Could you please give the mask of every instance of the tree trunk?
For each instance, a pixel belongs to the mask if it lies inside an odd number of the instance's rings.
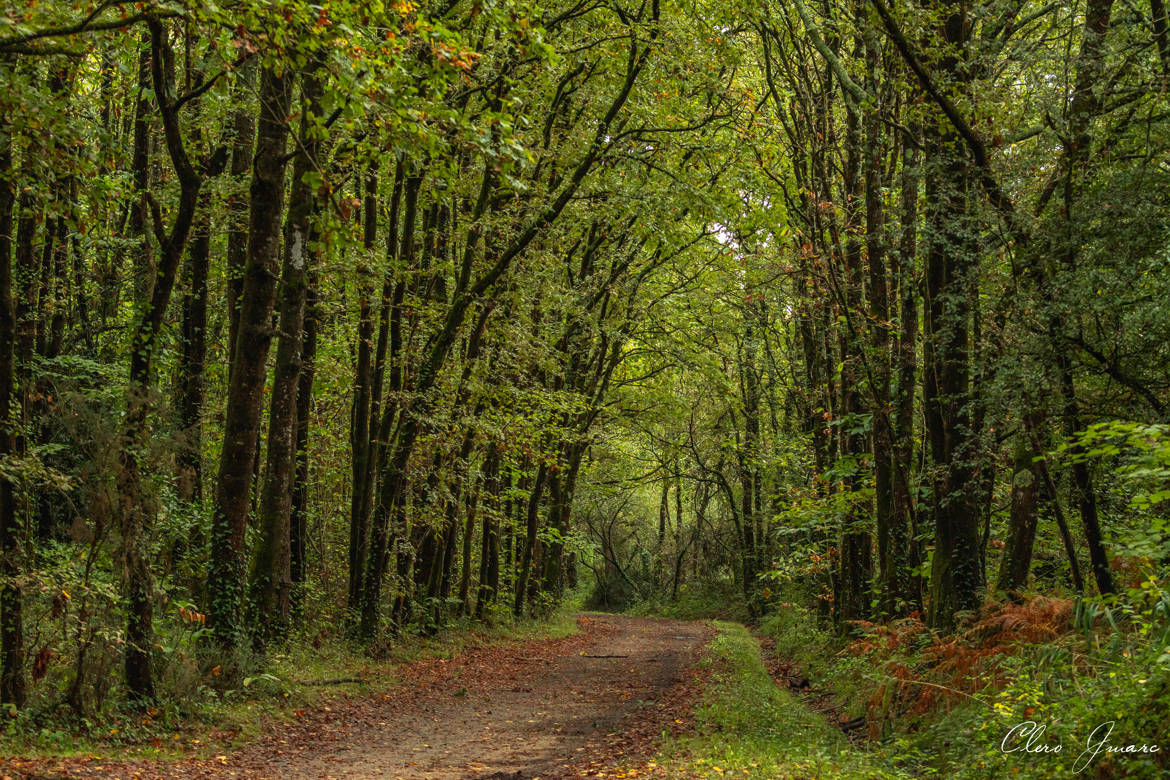
[[[138,66],[138,81],[135,103],[131,160],[131,173],[134,195],[129,218],[128,235],[141,239],[142,245],[134,255],[135,264],[133,277],[135,302],[148,300],[152,280],[152,267],[149,242],[146,233],[147,209],[147,197],[149,186],[149,166],[151,141],[148,120],[148,115],[151,109],[148,93],[151,88],[151,47],[149,33],[145,32],[142,37]]]
[[[249,200],[242,192],[234,192],[227,198],[227,225],[226,258],[228,316],[228,374],[234,369],[240,317],[240,298],[243,291],[248,260],[249,218]],[[255,89],[254,66],[250,60],[242,66],[232,87],[232,101],[236,108],[232,116],[232,139],[230,173],[233,186],[241,189],[244,178],[252,168],[256,133],[256,124],[249,96]]]
[[[1025,435],[1017,442],[1013,458],[1013,476],[1011,490],[1011,504],[1008,531],[996,585],[997,590],[1003,592],[1018,592],[1027,585],[1037,525],[1039,499],[1043,492],[1042,483],[1033,460],[1032,448]]]
[[[839,331],[841,362],[838,448],[842,456],[859,460],[870,450],[859,418],[866,412],[861,388],[864,378],[863,331],[860,320],[864,315],[864,294],[865,274],[862,259],[860,198],[863,184],[861,177],[862,140],[856,108],[847,105],[843,193],[845,202],[842,293],[840,297],[841,317]],[[872,567],[872,540],[869,528],[868,504],[854,497],[842,521],[839,578],[835,617],[839,622],[867,619],[871,615]],[[859,474],[846,479],[846,490],[855,491],[860,485]]]
[[[155,227],[160,253],[157,274],[131,345],[127,409],[123,424],[118,480],[122,514],[122,552],[125,565],[124,599],[128,612],[126,631],[125,678],[132,698],[141,703],[154,700],[153,663],[153,580],[148,551],[154,508],[142,488],[140,454],[148,440],[149,393],[152,379],[152,360],[198,205],[202,179],[187,157],[174,102],[172,54],[162,22],[151,18],[149,24],[154,92],[163,123],[166,145],[181,187],[178,207],[169,234],[165,234],[156,208]]]
[[[1088,463],[1084,459],[1074,458],[1072,465],[1073,493],[1078,505],[1089,553],[1091,569],[1099,592],[1103,595],[1114,593],[1115,588],[1099,520],[1096,495]],[[1065,433],[1070,442],[1074,442],[1081,428],[1071,365],[1067,353],[1059,352],[1057,358],[1064,408],[1063,413]]]
[[[282,215],[284,199],[288,119],[291,109],[294,74],[287,68],[279,72],[267,67],[261,75],[259,120],[250,196],[249,228],[245,277],[239,304],[239,325],[229,382],[223,444],[217,480],[211,541],[209,618],[215,638],[225,647],[237,647],[241,640],[246,551],[246,531],[255,458],[258,445],[267,359],[272,335],[272,316],[275,303]]]
[[[501,510],[499,503],[501,489],[499,470],[500,448],[493,444],[488,451],[483,468],[483,484],[487,497],[480,510],[482,517],[482,531],[479,578],[474,615],[478,619],[483,619],[487,605],[494,602],[499,584],[499,531],[497,521],[497,515]]]
[[[192,233],[186,267],[186,289],[183,297],[180,353],[178,371],[178,421],[180,440],[177,446],[177,490],[180,499],[186,501],[202,501],[202,420],[205,392],[206,335],[211,236],[210,199],[205,189],[200,195],[200,215]]]
[[[258,622],[257,641],[287,637],[291,603],[291,553],[290,518],[296,450],[297,396],[302,364],[303,335],[306,298],[312,253],[308,247],[316,200],[310,175],[321,168],[320,109],[322,90],[311,65],[302,76],[302,118],[300,138],[292,172],[292,181],[284,239],[284,258],[281,279],[279,334],[269,415],[267,460],[258,523],[261,534],[257,550],[253,580]]]
[[[22,568],[21,529],[12,480],[0,477],[0,577],[4,578],[0,591],[0,703],[20,707],[24,705],[26,694],[24,666],[23,591],[19,578]],[[15,189],[11,176],[13,167],[10,128],[4,127],[0,133],[0,208],[0,421],[0,458],[7,458],[16,452],[16,438],[19,425],[12,417],[13,396],[16,383],[15,351],[17,328],[13,289],[12,246],[11,240],[15,198]],[[6,73],[8,68],[2,68],[0,74]]]
[[[972,266],[972,250],[963,217],[969,208],[965,167],[954,134],[943,128],[929,146],[938,170],[937,198],[931,201],[931,243],[927,252],[924,367],[924,396],[926,427],[933,469],[931,513],[936,527],[932,562],[929,623],[943,630],[953,629],[955,612],[977,608],[981,578],[979,568],[978,515],[972,491],[974,446],[970,428],[968,338],[968,276]]]
[[[871,439],[874,480],[874,522],[877,536],[879,614],[885,617],[896,617],[902,589],[899,585],[907,576],[904,554],[906,542],[905,535],[894,531],[893,480],[893,434],[890,410],[891,396],[890,308],[887,275],[886,229],[882,190],[884,129],[879,114],[881,106],[869,106],[864,119],[864,160],[865,238],[868,272],[869,331],[872,349],[869,361],[873,421]],[[873,30],[865,35],[866,62],[870,69],[869,88],[875,95],[881,87],[877,76],[881,65],[880,45]]]
[[[472,607],[470,599],[471,587],[471,574],[473,567],[473,545],[476,517],[479,506],[479,492],[478,488],[469,493],[466,504],[462,541],[460,583],[459,591],[460,613],[464,615],[471,613]]]
[[[978,227],[972,201],[974,183],[963,138],[947,119],[936,114],[926,132],[928,160],[936,196],[928,199],[929,240],[925,281],[924,374],[925,419],[934,475],[931,506],[935,530],[928,621],[934,627],[947,631],[955,627],[955,613],[977,608],[983,576],[980,569],[978,513],[972,461],[977,454],[972,429],[969,345],[969,306],[976,255],[974,239]],[[963,3],[941,3],[943,41],[952,48],[940,61],[940,70],[954,90],[967,89],[971,69],[963,59],[970,28]]]
[[[1052,476],[1041,440],[1039,429],[1041,414],[1028,415],[1024,420],[1032,447],[1032,458],[1036,470],[1044,481],[1051,507],[1055,517],[1059,534],[1065,549],[1075,590],[1078,595],[1084,595],[1085,585],[1080,570],[1075,547],[1067,520],[1060,503],[1058,488]]]
[[[363,255],[358,268],[357,286],[359,313],[356,351],[357,355],[351,412],[350,441],[352,455],[351,472],[349,603],[356,604],[361,585],[361,574],[367,543],[373,472],[370,462],[374,455],[375,443],[370,431],[371,425],[373,318],[371,302],[373,291],[370,268],[377,231],[377,169],[372,167],[365,178]]]
[[[576,481],[585,448],[578,442],[565,447],[565,464],[563,472],[556,476],[557,491],[550,493],[549,522],[556,533],[548,546],[544,561],[542,583],[543,590],[557,599],[564,594],[566,582],[567,566],[565,548],[565,541],[571,531],[572,507]],[[668,494],[670,482],[664,478],[664,494]],[[662,541],[658,547],[661,555]]]
[[[290,516],[290,577],[293,585],[291,609],[294,619],[299,617],[302,611],[307,569],[306,551],[308,534],[309,440],[320,313],[318,309],[317,275],[313,268],[316,262],[310,264],[302,346],[302,366],[297,393],[296,465]],[[311,230],[309,245],[314,246],[317,240],[316,230]]]
[[[525,528],[526,532],[517,574],[513,605],[513,615],[519,618],[523,613],[525,601],[528,595],[528,586],[531,579],[538,540],[537,536],[539,528],[539,509],[548,471],[547,465],[540,463],[527,503]]]
[[[660,553],[665,541],[668,519],[669,517],[669,497],[670,483],[664,476],[661,487],[660,496],[658,518],[657,542]]]
[[[888,566],[885,572],[884,590],[891,601],[891,615],[902,614],[912,608],[922,606],[920,580],[910,576],[910,569],[921,561],[917,553],[919,545],[914,533],[914,504],[912,490],[912,464],[914,445],[914,412],[917,366],[918,307],[917,284],[917,248],[919,177],[919,156],[916,136],[905,139],[903,147],[901,185],[902,192],[901,233],[898,250],[890,256],[899,264],[895,273],[900,300],[898,337],[896,352],[896,387],[892,400],[894,411],[892,438],[893,445],[892,508],[889,539]]]

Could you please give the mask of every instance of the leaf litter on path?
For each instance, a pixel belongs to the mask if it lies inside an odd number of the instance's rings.
[[[202,780],[206,778],[325,780],[332,778],[381,778],[409,780],[568,780],[572,778],[643,777],[660,773],[651,759],[662,735],[689,732],[699,688],[696,664],[701,649],[714,633],[707,624],[659,619],[586,614],[578,617],[581,632],[568,637],[477,646],[454,657],[421,659],[394,671],[402,684],[383,694],[330,699],[329,704],[298,712],[297,721],[276,724],[268,737],[231,754],[180,761],[120,761],[112,758],[0,759],[0,775],[24,778],[119,778],[123,780]]]

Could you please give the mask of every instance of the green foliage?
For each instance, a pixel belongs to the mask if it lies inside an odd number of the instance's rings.
[[[1079,603],[1070,621],[1053,640],[984,645],[1001,630],[1026,636],[1035,618],[1007,607],[1002,618],[970,627],[971,635],[958,638],[938,637],[927,631],[898,632],[875,628],[848,643],[809,612],[792,603],[781,607],[761,625],[761,632],[776,640],[776,655],[793,663],[818,687],[829,691],[850,716],[866,717],[870,733],[882,736],[870,743],[875,759],[890,762],[915,776],[1047,778],[1073,776],[1073,765],[1084,753],[1097,776],[1161,777],[1166,767],[1163,753],[1119,755],[1093,749],[1112,723],[1108,745],[1158,744],[1170,698],[1170,624],[1163,595],[1154,606],[1106,606],[1094,601]],[[1024,749],[1028,736],[1010,730],[1022,722],[1045,725],[1030,751]],[[893,693],[904,698],[897,712],[889,713]],[[968,658],[966,674],[947,659]],[[1041,746],[1062,746],[1060,752],[1041,752]],[[951,676],[956,670],[962,680],[953,683]],[[976,667],[988,659],[993,667]]]
[[[0,183],[12,201],[1,227],[14,307],[2,314],[15,357],[0,478],[14,489],[4,579],[24,609],[28,701],[9,724],[26,739],[64,740],[65,724],[94,733],[112,727],[127,741],[197,715],[297,699],[296,665],[361,663],[346,638],[349,560],[371,533],[350,535],[359,398],[358,353],[380,343],[384,358],[374,420],[376,518],[389,529],[387,581],[373,612],[395,612],[371,644],[378,653],[471,627],[473,606],[492,625],[509,624],[511,593],[530,576],[529,613],[551,615],[579,569],[592,606],[690,618],[760,619],[781,649],[860,708],[882,673],[838,652],[842,630],[871,640],[883,630],[863,623],[828,626],[847,575],[857,573],[861,616],[881,601],[882,555],[846,560],[846,536],[865,549],[889,537],[892,487],[878,466],[897,466],[906,589],[893,609],[922,607],[920,579],[964,565],[973,598],[1005,546],[1017,492],[1003,466],[1018,448],[1045,454],[1052,471],[1038,502],[1030,588],[1072,596],[1056,509],[1071,527],[1073,560],[1102,526],[1092,557],[1109,559],[1117,597],[1077,603],[1077,634],[1009,657],[999,688],[891,737],[925,771],[945,771],[953,757],[929,759],[928,739],[973,750],[989,762],[997,706],[1097,718],[1111,678],[1132,729],[1163,712],[1170,518],[1170,446],[1166,376],[1170,358],[1170,166],[1165,86],[1170,63],[1158,20],[1108,2],[1104,35],[1088,34],[1083,6],[992,1],[965,7],[960,46],[942,4],[889,3],[889,19],[851,3],[576,3],[252,0],[234,2],[6,3],[0,11]],[[224,420],[237,251],[248,243],[250,185],[249,165],[259,69],[321,81],[320,111],[293,102],[289,153],[323,142],[300,182],[311,189],[313,320],[318,327],[301,492],[307,564],[295,586],[294,636],[265,654],[206,641],[208,543],[217,500],[212,464],[233,458]],[[752,771],[800,772],[861,772],[862,760],[797,714],[760,674],[747,637],[726,626],[715,649],[716,690],[703,715],[708,728],[746,735],[722,760]],[[159,714],[141,733],[131,728],[120,675],[130,603],[125,550],[144,552]],[[207,291],[194,281],[193,240],[174,279],[159,275],[165,228],[182,209],[162,118],[178,98],[178,138],[204,179],[195,218],[206,239]],[[174,281],[145,394],[127,384],[126,365],[147,301]],[[149,79],[144,13],[153,13],[174,56],[159,65],[182,99]],[[497,592],[479,601],[486,520],[496,525]],[[961,508],[976,539],[951,560],[945,524]],[[803,728],[815,749],[807,769],[785,763],[769,739],[794,751]],[[932,638],[922,633],[899,659],[918,670]],[[197,330],[207,341],[198,377],[187,376]],[[176,419],[197,377],[201,396],[193,419]],[[239,556],[257,548],[257,524],[250,522]],[[943,496],[938,487],[962,468],[964,484]],[[214,172],[239,141],[233,173]],[[124,422],[140,402],[150,411],[132,427]],[[192,314],[206,291],[206,318]]]
[[[1059,450],[1070,462],[1099,460],[1112,464],[1117,475],[1128,484],[1129,508],[1143,514],[1154,514],[1153,520],[1160,523],[1156,531],[1164,531],[1170,498],[1170,424],[1146,424],[1119,420],[1094,424],[1078,434],[1074,444],[1065,443]],[[1156,536],[1166,537],[1163,532]]]

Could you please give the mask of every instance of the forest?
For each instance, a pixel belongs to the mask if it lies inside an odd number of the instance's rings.
[[[575,610],[705,621],[714,686],[732,684],[721,663],[759,666],[742,694],[699,707],[697,734],[680,755],[650,764],[667,777],[921,777],[1066,776],[1097,724],[1112,723],[1113,743],[1165,747],[1138,755],[1093,754],[1086,777],[1160,777],[1170,769],[1170,22],[1163,0],[190,0],[2,0],[0,19],[0,756],[125,753],[222,718],[225,706],[293,707],[297,666],[312,656],[326,678],[471,631],[550,631]],[[807,686],[833,700],[830,747],[779,743],[795,728],[739,708],[800,709]],[[1067,736],[1060,760],[1009,740],[1020,722]],[[789,752],[829,762],[793,769]],[[624,658],[603,643],[585,658]]]

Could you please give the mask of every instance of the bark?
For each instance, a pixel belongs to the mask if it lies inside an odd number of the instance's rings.
[[[1168,23],[1166,7],[1163,0],[1150,0],[1152,26],[1161,64],[1163,80],[1170,79],[1170,41],[1168,41]]]
[[[499,469],[500,451],[498,446],[492,445],[487,454],[483,468],[483,484],[487,497],[480,511],[482,518],[482,530],[479,579],[474,614],[477,619],[483,619],[488,604],[494,603],[499,585],[499,533],[497,517],[501,509],[499,503],[501,488]]]
[[[1013,473],[1008,531],[996,585],[997,590],[1004,592],[1020,591],[1026,586],[1030,570],[1038,517],[1038,507],[1043,493],[1042,482],[1033,459],[1032,448],[1024,436],[1016,445],[1013,457]]]
[[[180,499],[190,501],[202,501],[202,421],[205,393],[206,336],[211,237],[210,200],[207,190],[200,192],[199,218],[192,232],[185,271],[186,290],[183,297],[180,353],[179,357],[177,413],[181,440],[177,446],[177,488]]]
[[[304,319],[312,253],[308,246],[316,201],[310,174],[320,169],[322,143],[320,126],[322,88],[311,64],[302,77],[302,117],[300,137],[294,161],[288,211],[284,234],[284,260],[281,274],[279,336],[271,393],[265,472],[258,522],[261,533],[254,564],[254,602],[258,618],[255,638],[260,645],[271,639],[286,638],[288,633],[292,590],[290,518],[296,455],[297,398],[302,362]]]
[[[975,447],[970,406],[969,306],[972,272],[976,255],[973,236],[978,231],[974,221],[971,189],[974,184],[960,132],[938,115],[926,129],[928,162],[935,181],[935,198],[928,198],[929,243],[926,252],[924,350],[924,404],[933,475],[931,498],[936,542],[932,562],[928,623],[945,631],[954,628],[956,613],[977,608],[983,576],[980,569],[978,511],[973,489]],[[961,4],[947,3],[940,6],[943,16],[942,39],[960,53],[964,49],[970,26]],[[950,53],[942,58],[940,69],[954,89],[966,89],[969,70],[958,54]]]
[[[1088,463],[1084,459],[1076,458],[1072,464],[1073,493],[1078,505],[1090,559],[1090,565],[1098,590],[1102,595],[1114,593],[1116,589],[1112,575],[1101,529],[1095,489]],[[1082,429],[1070,362],[1067,354],[1062,352],[1057,357],[1062,396],[1064,403],[1063,416],[1066,436],[1073,442]]]
[[[979,561],[978,571],[984,579],[979,586],[986,587],[987,549],[990,537],[996,468],[996,459],[984,442],[987,411],[987,390],[985,386],[987,379],[987,366],[983,341],[983,318],[978,286],[979,271],[975,269],[971,274],[969,299],[971,328],[970,346],[972,370],[971,409],[971,435],[975,450],[973,457],[975,471],[972,497],[980,526]]]
[[[21,525],[12,480],[0,477],[0,577],[4,578],[0,591],[0,703],[21,707],[25,704],[26,688],[24,665],[23,590],[19,578],[22,567]],[[6,458],[17,451],[16,440],[18,425],[12,418],[13,397],[17,379],[15,359],[17,324],[13,292],[12,235],[14,217],[15,191],[11,176],[13,165],[9,128],[3,126],[0,130],[0,260],[0,421],[0,458]]]
[[[370,430],[371,426],[373,327],[371,270],[369,266],[372,256],[377,230],[377,171],[375,167],[366,174],[363,206],[364,222],[363,256],[359,264],[357,286],[359,312],[356,350],[357,356],[351,410],[350,443],[351,449],[350,561],[349,602],[356,605],[361,583],[361,573],[367,543],[373,472],[370,462],[374,456],[375,444]]]
[[[873,405],[873,428],[871,438],[874,480],[874,520],[877,542],[879,585],[879,613],[890,618],[898,615],[900,599],[904,605],[902,582],[907,578],[905,556],[906,534],[894,531],[893,468],[893,441],[890,382],[892,373],[890,311],[887,272],[886,226],[882,192],[883,174],[884,131],[879,114],[881,106],[870,106],[864,117],[864,163],[865,237],[868,276],[867,281],[870,344],[872,348],[868,362],[870,371],[869,380]],[[865,38],[866,59],[871,75],[869,82],[871,92],[876,93],[880,85],[876,75],[880,67],[880,47],[872,31]]]
[[[525,519],[525,535],[517,575],[513,603],[513,615],[519,618],[523,613],[526,599],[530,599],[529,582],[533,579],[532,570],[534,566],[538,540],[537,536],[539,528],[539,510],[548,472],[547,466],[542,463],[539,467],[528,498]]]
[[[455,562],[459,539],[459,528],[458,517],[463,501],[450,505],[448,519],[444,528],[443,547],[440,557],[441,562],[437,576],[438,586],[432,590],[436,597],[444,601],[450,596]],[[474,527],[474,515],[475,509],[473,502],[475,498],[474,491],[466,491],[467,512],[473,529]],[[468,548],[468,561],[470,558],[470,548]],[[436,607],[442,607],[440,602]]]
[[[227,223],[226,260],[228,311],[228,371],[234,370],[239,325],[240,297],[243,290],[248,260],[249,218],[249,199],[245,193],[233,192],[227,199]],[[232,139],[230,173],[234,185],[242,189],[244,178],[252,168],[256,129],[256,123],[248,96],[255,87],[254,67],[250,62],[243,65],[233,85],[232,99],[237,108],[232,116]]]
[[[658,518],[657,543],[660,552],[665,542],[666,533],[669,516],[669,498],[670,482],[664,477],[661,484]]]
[[[548,545],[543,563],[542,590],[558,599],[565,591],[567,567],[564,541],[571,531],[571,520],[574,493],[584,448],[579,442],[565,447],[563,471],[555,476],[556,491],[550,490],[554,481],[550,480],[549,524],[557,532]],[[664,478],[664,495],[668,495],[670,482]]]
[[[302,609],[307,562],[306,555],[308,531],[309,439],[320,315],[318,310],[317,275],[313,268],[315,262],[310,265],[302,346],[302,366],[297,393],[296,461],[290,520],[290,576],[293,588],[291,610],[294,617],[299,617]],[[316,232],[311,230],[309,244],[314,245],[317,239]]]
[[[968,339],[967,326],[967,279],[971,264],[963,226],[956,224],[955,214],[963,214],[967,208],[961,162],[952,158],[942,140],[933,150],[949,170],[931,219],[935,237],[927,253],[924,367],[924,404],[933,475],[931,512],[935,526],[935,546],[932,564],[929,619],[932,626],[948,630],[954,627],[954,613],[978,606],[979,569],[978,515],[972,491],[974,446],[970,431]]]
[[[858,418],[867,412],[861,390],[863,378],[863,331],[859,319],[863,316],[865,272],[862,257],[860,198],[863,184],[861,177],[862,140],[856,108],[847,104],[844,177],[843,184],[845,207],[842,291],[838,294],[841,314],[839,337],[841,357],[839,451],[843,456],[860,460],[870,450]],[[872,572],[872,541],[865,512],[868,508],[855,498],[844,518],[841,536],[839,580],[835,616],[840,622],[865,619],[869,616]],[[846,479],[847,490],[856,490],[861,483],[857,475]]]
[[[148,439],[149,394],[152,377],[152,360],[198,205],[203,178],[188,158],[182,137],[173,92],[173,53],[161,22],[153,18],[148,21],[151,45],[151,68],[155,95],[162,121],[167,150],[180,183],[179,203],[169,233],[165,232],[157,207],[152,208],[159,251],[158,271],[131,346],[128,395],[119,462],[118,488],[122,505],[122,554],[125,562],[124,601],[127,606],[125,677],[132,698],[141,703],[154,700],[153,663],[153,577],[146,547],[153,524],[153,505],[142,489],[140,454]]]
[[[37,261],[34,244],[38,218],[41,210],[31,187],[26,187],[18,197],[19,212],[14,257],[14,284],[16,328],[17,387],[20,416],[18,423],[20,431],[28,428],[30,421],[30,398],[33,379],[33,364],[35,356],[37,319],[36,292]],[[26,451],[27,441],[18,432],[17,451],[22,452]]]
[[[134,285],[136,301],[147,301],[152,283],[152,266],[149,243],[146,234],[147,210],[147,196],[149,188],[149,167],[151,144],[148,119],[152,104],[146,93],[152,88],[151,44],[148,32],[143,32],[138,64],[138,82],[135,102],[131,159],[131,173],[134,195],[129,217],[128,234],[134,237],[142,237],[142,247],[134,255]]]
[[[261,76],[257,140],[251,185],[246,270],[239,306],[239,325],[228,389],[223,448],[218,471],[211,540],[209,620],[216,639],[225,647],[237,647],[241,640],[246,551],[245,538],[254,465],[257,452],[267,360],[272,334],[272,316],[275,303],[282,215],[284,200],[288,118],[291,112],[293,75],[287,68],[281,72],[266,67]]]
[[[903,146],[901,185],[902,192],[901,231],[898,251],[890,256],[899,263],[895,273],[900,298],[898,336],[896,351],[896,387],[893,396],[892,511],[890,523],[888,563],[884,584],[894,615],[922,604],[919,580],[910,576],[910,569],[919,563],[912,489],[912,464],[914,444],[914,408],[917,366],[918,307],[917,284],[917,246],[919,179],[919,156],[916,137],[910,137]]]
[[[52,238],[50,260],[45,266],[46,279],[42,286],[43,308],[42,321],[46,326],[42,335],[40,353],[49,359],[59,356],[63,341],[67,315],[66,294],[69,245],[66,216],[58,214]],[[69,183],[59,181],[56,187],[57,191],[54,196],[58,209],[69,208],[68,204],[76,200],[76,188]],[[46,255],[50,251],[46,245]]]
[[[459,590],[460,614],[470,614],[472,609],[470,598],[471,590],[471,576],[473,565],[473,546],[476,517],[479,507],[479,493],[478,489],[471,492],[466,503],[462,541],[460,583]]]

